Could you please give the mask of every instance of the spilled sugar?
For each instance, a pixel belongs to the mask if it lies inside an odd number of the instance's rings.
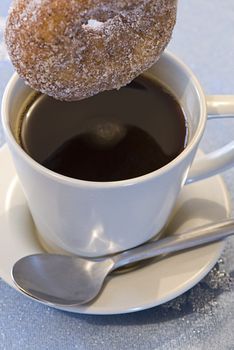
[[[193,312],[212,316],[214,307],[217,305],[217,299],[220,293],[224,291],[230,291],[234,284],[233,278],[224,269],[224,262],[221,257],[218,262],[215,266],[205,278],[193,288],[186,293],[169,302],[166,303],[161,306],[165,313],[170,312],[173,310],[175,311],[182,312],[189,308]]]
[[[159,335],[158,343],[161,345],[160,350],[176,349],[185,350],[204,350],[208,349],[217,350],[229,350],[233,349],[233,293],[234,281],[232,275],[225,271],[227,267],[223,259],[219,259],[219,261],[206,277],[192,289],[175,299],[157,308],[155,312],[159,312],[159,318],[161,322],[157,324],[159,330],[157,334]],[[162,321],[166,321],[163,325],[162,326]]]

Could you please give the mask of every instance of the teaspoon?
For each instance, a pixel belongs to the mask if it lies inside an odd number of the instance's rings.
[[[226,220],[193,229],[182,234],[167,237],[156,241],[152,241],[132,249],[108,257],[96,258],[83,258],[75,256],[71,256],[52,254],[35,254],[24,257],[15,263],[12,270],[12,277],[16,285],[20,291],[35,299],[52,306],[61,306],[72,307],[87,303],[94,299],[99,293],[103,285],[105,278],[114,270],[123,266],[140,261],[164,254],[172,253],[199,246],[224,239],[234,233],[234,220]]]

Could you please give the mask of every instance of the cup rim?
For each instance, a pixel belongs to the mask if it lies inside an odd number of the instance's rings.
[[[190,76],[190,80],[195,88],[197,94],[199,98],[200,106],[200,120],[196,131],[193,137],[183,151],[175,158],[170,162],[161,168],[147,174],[132,178],[123,180],[104,182],[91,181],[72,178],[62,175],[48,169],[37,162],[24,151],[16,141],[10,129],[9,122],[7,116],[7,106],[9,105],[11,92],[16,81],[20,78],[15,71],[8,82],[3,95],[1,109],[3,129],[5,134],[19,155],[32,167],[41,174],[51,179],[64,184],[92,188],[108,188],[130,186],[149,181],[156,177],[161,176],[169,171],[174,167],[180,164],[200,140],[203,134],[205,128],[207,117],[207,108],[205,95],[200,83],[190,68],[180,59],[176,55],[171,53],[172,52],[165,51],[161,57],[166,57],[173,61],[183,69],[188,76]]]

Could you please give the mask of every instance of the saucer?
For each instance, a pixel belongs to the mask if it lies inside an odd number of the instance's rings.
[[[59,308],[68,311],[89,314],[120,314],[142,310],[162,304],[182,294],[199,282],[210,270],[214,266],[224,247],[224,242],[217,242],[206,246],[190,250],[162,259],[156,259],[141,267],[124,273],[116,273],[111,275],[99,296],[91,304],[75,307]],[[44,252],[36,236],[35,228],[21,187],[18,181],[8,148],[5,144],[0,150],[0,270],[0,277],[11,286],[16,289],[11,277],[11,270],[15,262],[22,257],[31,254]],[[165,231],[167,235],[182,232],[193,227],[210,223],[230,216],[231,211],[229,196],[224,183],[220,175],[184,187],[179,197],[173,214]]]

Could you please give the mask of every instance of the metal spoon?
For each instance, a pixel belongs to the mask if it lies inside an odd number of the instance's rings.
[[[234,220],[226,220],[216,223],[200,227],[179,235],[171,236],[160,240],[147,243],[127,251],[108,257],[94,259],[92,258],[82,258],[74,256],[69,256],[49,254],[37,254],[24,257],[15,263],[12,270],[12,277],[18,288],[24,293],[31,297],[50,305],[59,306],[75,306],[89,302],[98,295],[108,274],[118,268],[136,262],[154,257],[163,254],[181,251],[190,248],[221,240],[234,233]]]

